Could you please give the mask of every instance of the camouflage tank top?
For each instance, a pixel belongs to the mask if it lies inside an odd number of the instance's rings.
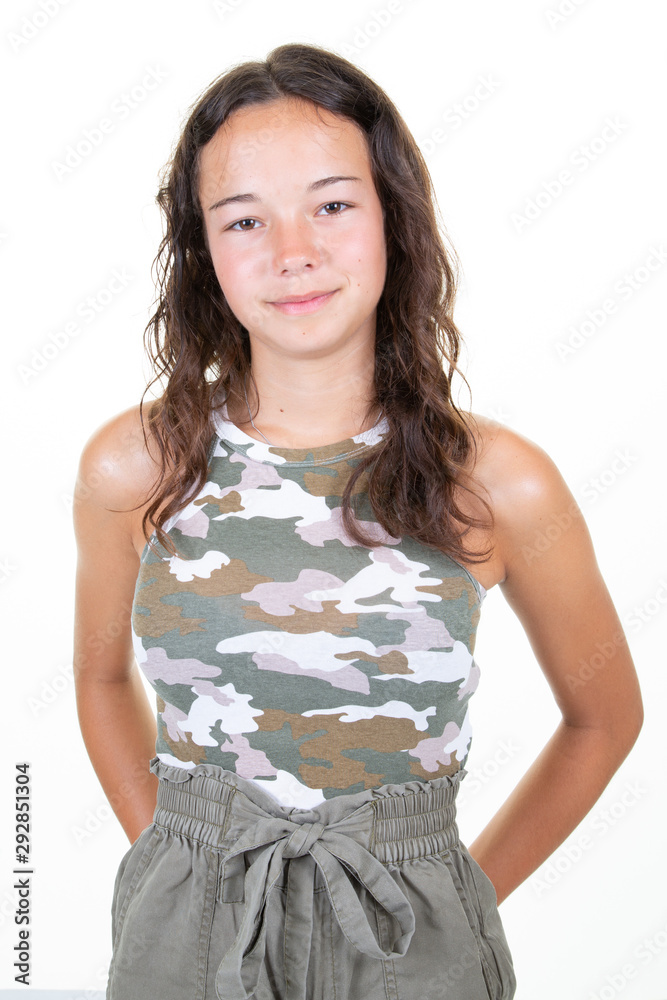
[[[132,631],[137,662],[157,694],[157,757],[183,769],[210,762],[257,783],[283,805],[309,809],[332,797],[391,783],[430,779],[457,772],[465,763],[471,740],[468,704],[480,677],[472,653],[485,588],[453,559],[410,538],[392,539],[376,522],[363,492],[355,500],[360,521],[380,544],[375,548],[357,545],[344,533],[340,502],[348,476],[368,449],[378,448],[388,428],[385,421],[351,439],[328,446],[299,449],[275,448],[248,436],[217,411],[209,455],[208,482],[192,500],[164,526],[182,555],[173,557],[152,538],[158,552],[144,548],[134,596]]]

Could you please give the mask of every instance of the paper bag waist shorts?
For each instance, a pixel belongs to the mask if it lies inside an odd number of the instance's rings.
[[[186,770],[153,758],[149,769],[160,778],[154,819],[123,856],[116,877],[112,907],[113,956],[109,972],[106,1000],[427,1000],[512,1000],[517,982],[492,883],[460,841],[455,820],[457,790],[466,770],[428,782],[415,780],[333,797],[312,810],[284,807],[256,784],[216,765],[202,764]]]

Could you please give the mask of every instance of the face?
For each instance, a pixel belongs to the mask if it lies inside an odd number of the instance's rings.
[[[355,124],[305,102],[283,99],[271,104],[255,105],[236,111],[201,151],[199,192],[207,242],[220,286],[233,313],[248,331],[253,355],[259,350],[289,357],[323,357],[361,345],[374,345],[376,309],[387,276],[383,210],[372,180],[370,160],[364,135]]]

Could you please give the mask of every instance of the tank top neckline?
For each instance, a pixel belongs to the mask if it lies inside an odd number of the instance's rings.
[[[212,421],[217,439],[233,451],[259,463],[275,465],[284,468],[312,467],[333,464],[358,456],[379,445],[389,430],[389,423],[384,415],[372,428],[353,437],[327,445],[307,448],[290,449],[271,446],[248,435],[235,424],[227,419],[226,405],[212,411]],[[486,597],[487,590],[468,569],[452,557],[448,556],[452,563],[458,566],[472,582],[478,592],[481,601]]]
[[[220,441],[254,461],[266,464],[301,467],[333,464],[358,456],[381,443],[389,428],[388,422],[384,416],[370,429],[343,440],[325,445],[296,448],[285,448],[268,444],[253,438],[227,419],[226,406],[212,412],[212,420],[215,431]]]

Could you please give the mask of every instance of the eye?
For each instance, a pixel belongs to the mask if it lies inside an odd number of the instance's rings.
[[[227,227],[228,230],[243,231],[250,232],[257,228],[259,224],[256,219],[250,218],[241,219]],[[324,205],[320,211],[326,210],[325,214],[329,216],[338,215],[351,206],[350,204],[339,201],[333,201]]]
[[[327,211],[326,214],[329,215],[336,215],[341,214],[341,208],[344,209],[351,206],[347,203],[339,201],[332,201],[321,207],[326,210],[333,208],[335,211]]]
[[[228,227],[227,228],[231,230],[242,231],[251,231],[255,228],[255,224],[257,220],[250,218],[246,218],[236,222]],[[248,227],[244,225],[246,223],[253,223],[252,227]],[[242,227],[238,230],[237,227]]]

